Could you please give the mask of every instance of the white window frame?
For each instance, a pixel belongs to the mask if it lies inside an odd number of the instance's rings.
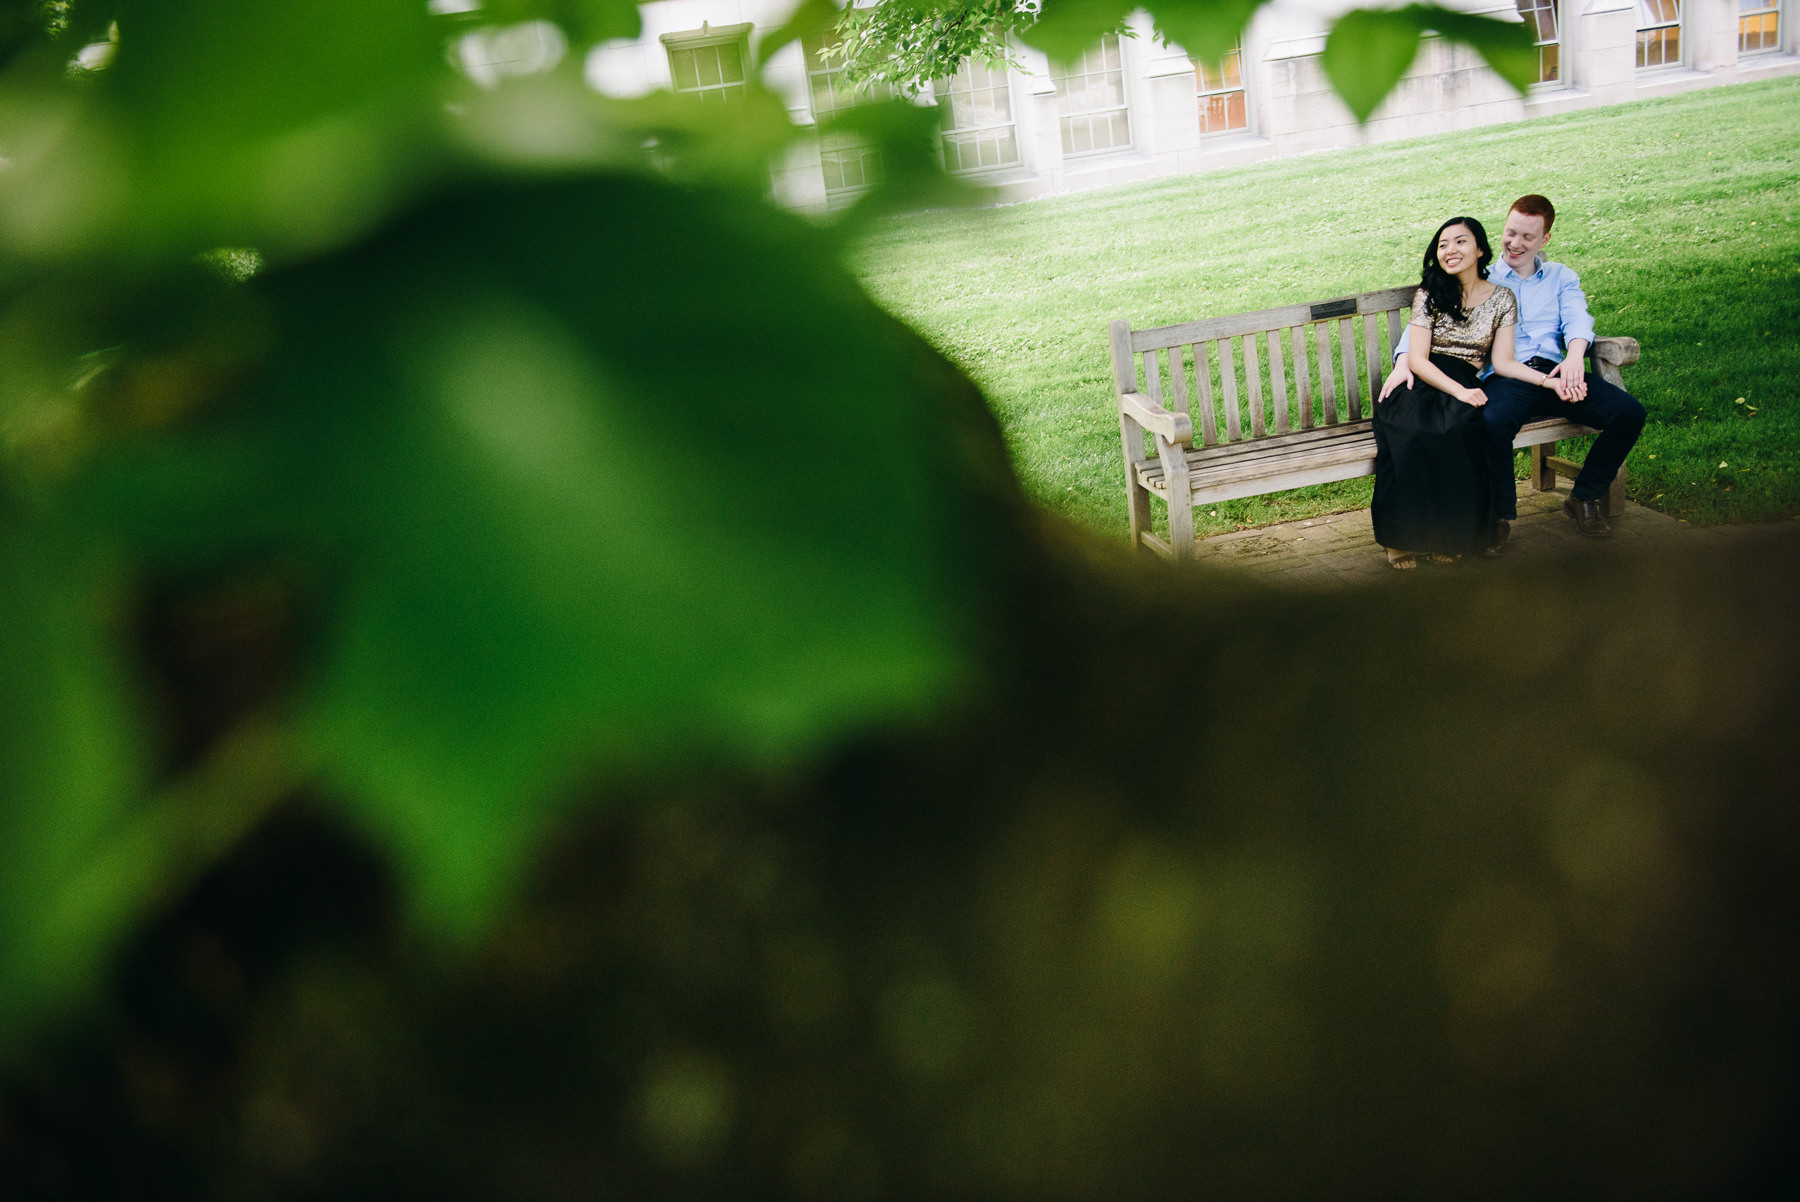
[[[1207,78],[1208,66],[1196,60],[1192,60],[1196,90],[1195,118],[1203,139],[1246,134],[1252,132],[1253,112],[1249,102],[1248,82],[1244,68],[1245,58],[1241,41],[1234,49],[1220,58],[1214,66],[1218,76],[1218,86],[1213,86]],[[1204,114],[1210,97],[1228,97],[1235,94],[1241,96],[1245,124],[1209,131],[1205,126]],[[1237,71],[1237,86],[1230,86],[1227,81],[1226,64],[1235,59]]]
[[[1685,18],[1682,9],[1684,0],[1637,0],[1639,19],[1636,40],[1636,62],[1638,71],[1654,71],[1680,67],[1686,60]],[[1655,62],[1647,62],[1648,50],[1652,45],[1659,46],[1664,57]],[[1674,57],[1666,57],[1670,31],[1673,32],[1676,49]],[[1661,4],[1673,9],[1673,18],[1653,10]]]
[[[1124,60],[1123,39],[1115,32],[1103,35],[1098,43],[1084,51],[1077,62],[1052,66],[1051,79],[1057,101],[1059,129],[1064,158],[1078,158],[1129,150],[1134,143]],[[1118,103],[1091,107],[1078,107],[1072,103],[1068,84],[1075,79],[1089,80],[1096,78],[1116,86]],[[1124,123],[1124,139],[1099,146],[1092,144],[1095,121],[1105,119],[1109,140],[1117,127],[1114,121],[1122,119]],[[1077,123],[1085,123],[1089,144],[1086,149],[1075,149]],[[1116,66],[1106,66],[1106,54],[1110,43]],[[1082,87],[1077,95],[1091,98],[1094,88]]]
[[[750,22],[714,28],[704,22],[700,30],[663,34],[659,39],[664,46],[669,66],[671,89],[680,95],[693,96],[704,102],[729,102],[744,97],[753,69],[748,38],[754,27]],[[724,80],[723,59],[720,60],[720,82],[687,87],[681,86],[675,56],[679,53],[691,53],[731,44],[738,49],[742,78],[735,81]]]
[[[934,92],[944,123],[939,137],[947,169],[954,174],[973,174],[1014,169],[1022,165],[1020,141],[1016,111],[1013,101],[1011,72],[1003,68],[997,71],[972,56],[962,64],[955,76],[934,82]],[[994,90],[1004,95],[1008,120],[976,125],[956,125],[956,96],[965,93],[972,95],[979,90]],[[984,136],[994,134],[995,162],[982,162]],[[1013,157],[1009,159],[1000,158],[1001,131],[1008,131]],[[972,143],[976,148],[976,165],[965,167],[961,148]],[[956,80],[967,73],[971,86],[966,89],[955,88]],[[974,71],[981,71],[990,82],[979,86],[975,84]]]
[[[866,140],[849,133],[820,132],[821,171],[828,200],[849,199],[861,194],[879,182],[884,170],[880,150]],[[832,66],[823,54],[822,35],[808,35],[801,40],[806,72],[808,103],[816,123],[822,123],[832,116],[864,102],[891,99],[895,93],[889,84],[876,84],[860,94],[843,84],[843,65]],[[862,181],[845,184],[842,164],[838,166],[839,185],[834,187],[831,181],[830,155],[855,156]],[[822,108],[819,102],[821,86],[830,100]]]
[[[1781,0],[1760,0],[1763,6],[1755,9],[1745,9],[1744,4],[1759,0],[1739,0],[1738,11],[1738,51],[1740,56],[1750,56],[1780,52],[1782,48],[1784,15],[1782,11],[1783,5]],[[1747,50],[1744,45],[1745,34],[1744,23],[1747,18],[1774,17],[1775,26],[1772,38],[1769,42]]]
[[[1562,30],[1563,23],[1560,10],[1560,0],[1515,0],[1515,6],[1521,18],[1535,34],[1534,41],[1538,54],[1538,78],[1533,86],[1541,88],[1567,86],[1564,65]],[[1554,37],[1543,38],[1543,21],[1531,14],[1547,13]],[[1545,67],[1547,59],[1554,59],[1554,73],[1546,78]]]

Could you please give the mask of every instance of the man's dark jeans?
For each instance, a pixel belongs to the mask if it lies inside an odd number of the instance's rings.
[[[1480,384],[1489,399],[1482,411],[1489,447],[1491,473],[1495,490],[1495,519],[1514,520],[1517,515],[1513,441],[1525,422],[1547,418],[1562,418],[1600,429],[1571,491],[1577,501],[1598,501],[1606,492],[1640,434],[1645,421],[1645,410],[1634,397],[1591,372],[1586,372],[1587,395],[1584,401],[1570,403],[1560,400],[1552,390],[1492,374]]]

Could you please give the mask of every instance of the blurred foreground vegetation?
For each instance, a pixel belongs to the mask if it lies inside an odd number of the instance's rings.
[[[839,262],[849,232],[775,212],[761,198],[766,155],[796,134],[766,91],[716,120],[666,94],[623,105],[587,94],[573,65],[483,91],[448,69],[444,46],[471,22],[399,2],[165,3],[8,7],[0,116],[0,1172],[7,1198],[1100,1195],[1320,1193],[1338,1186],[1441,1193],[1473,1179],[1515,1194],[1545,1181],[1631,1196],[1763,1187],[1792,1178],[1795,820],[1791,810],[1795,562],[1621,565],[1577,581],[1522,573],[1456,598],[1429,588],[1345,598],[1338,613],[1109,560],[1026,505],[977,387],[865,294]],[[900,106],[862,115],[901,169],[875,206],[939,195],[927,118]],[[553,16],[590,40],[636,29],[630,5],[513,5],[504,17]],[[1562,620],[1523,657],[1500,632],[1540,605]],[[1623,707],[1613,685],[1628,664],[1645,686]]]

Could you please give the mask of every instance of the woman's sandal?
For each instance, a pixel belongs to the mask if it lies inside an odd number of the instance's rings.
[[[1416,566],[1416,559],[1413,553],[1399,551],[1389,548],[1386,552],[1389,565],[1396,570],[1407,571],[1414,570]]]

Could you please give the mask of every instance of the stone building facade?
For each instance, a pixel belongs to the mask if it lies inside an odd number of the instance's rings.
[[[1020,50],[1021,69],[996,72],[973,62],[919,99],[940,108],[946,166],[995,187],[1001,199],[1014,200],[1357,143],[1394,140],[1800,71],[1800,0],[1452,0],[1459,8],[1526,21],[1538,36],[1540,80],[1521,98],[1467,48],[1428,36],[1411,70],[1365,126],[1359,126],[1332,92],[1320,64],[1326,27],[1351,0],[1277,0],[1260,10],[1236,51],[1221,62],[1195,63],[1184,49],[1159,42],[1142,13],[1130,19],[1131,36],[1105,38],[1074,63],[1056,66],[1031,50]],[[743,84],[757,41],[787,19],[792,0],[658,0],[643,6],[643,36],[598,47],[587,57],[586,78],[602,92],[627,96],[663,86],[726,102]],[[772,169],[774,193],[792,207],[814,210],[848,202],[880,171],[879,155],[840,136],[804,142]],[[764,66],[764,78],[785,97],[795,120],[805,125],[854,100],[812,42],[783,47]]]

